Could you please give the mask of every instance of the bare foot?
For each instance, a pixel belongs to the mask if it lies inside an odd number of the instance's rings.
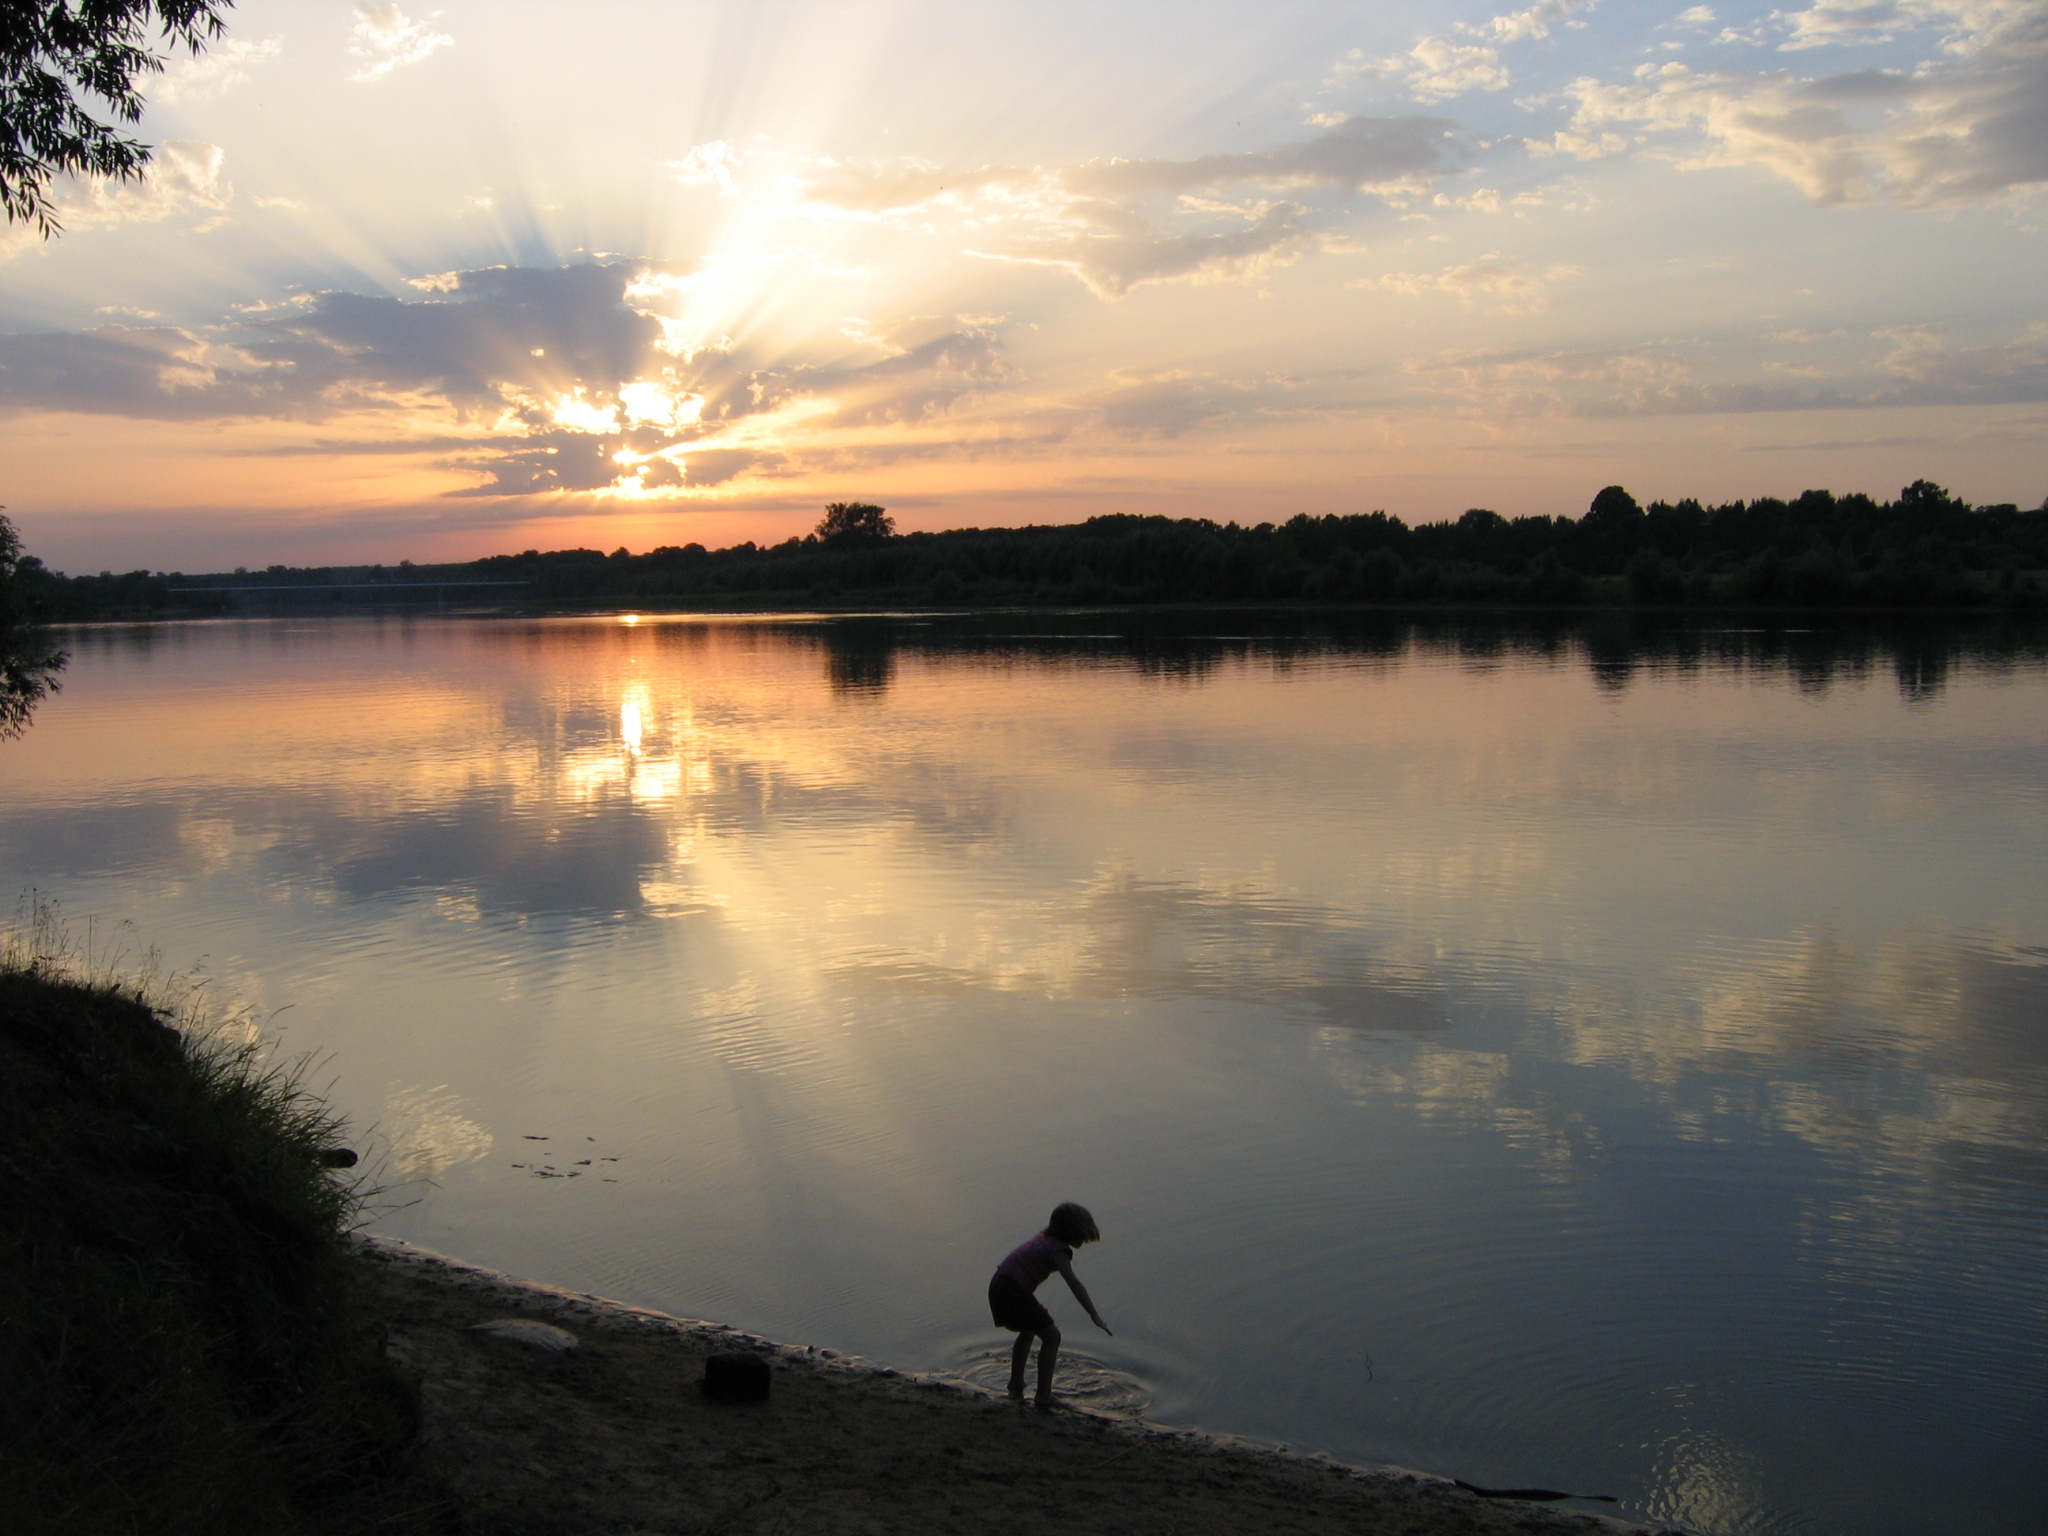
[[[1013,1381],[1008,1388],[1007,1395],[1010,1401],[1021,1403],[1024,1399],[1024,1384],[1020,1381]]]
[[[1048,1394],[1040,1394],[1034,1398],[1034,1406],[1039,1413],[1051,1413],[1064,1406],[1058,1399]]]

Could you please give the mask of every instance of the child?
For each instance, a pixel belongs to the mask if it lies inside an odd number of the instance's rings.
[[[1079,1204],[1063,1203],[1054,1209],[1045,1229],[1016,1248],[1002,1260],[990,1282],[989,1299],[994,1323],[1017,1334],[1008,1393],[1013,1402],[1023,1400],[1026,1368],[1034,1335],[1040,1340],[1038,1386],[1034,1404],[1042,1413],[1055,1407],[1052,1389],[1061,1335],[1044,1306],[1031,1294],[1055,1268],[1096,1325],[1110,1333],[1070,1265],[1074,1248],[1101,1238],[1092,1215]]]

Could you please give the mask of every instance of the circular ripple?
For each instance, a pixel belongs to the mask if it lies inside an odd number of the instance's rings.
[[[1138,1378],[1092,1357],[1069,1350],[1061,1350],[1055,1382],[1056,1396],[1071,1406],[1096,1413],[1138,1419],[1150,1408],[1152,1393]],[[1010,1351],[983,1351],[971,1357],[956,1373],[963,1379],[998,1392],[1006,1391],[1010,1372]],[[1029,1378],[1035,1384],[1035,1361]]]

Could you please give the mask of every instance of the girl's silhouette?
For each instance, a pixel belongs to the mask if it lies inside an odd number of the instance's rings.
[[[1018,1335],[1013,1351],[1008,1395],[1015,1401],[1023,1400],[1026,1369],[1034,1336],[1040,1341],[1038,1386],[1034,1404],[1042,1412],[1055,1406],[1052,1389],[1061,1335],[1048,1312],[1032,1293],[1056,1269],[1097,1326],[1110,1333],[1071,1266],[1074,1249],[1101,1237],[1092,1215],[1079,1204],[1063,1203],[1055,1208],[1044,1230],[1019,1245],[1001,1261],[989,1285],[989,1302],[994,1323]]]

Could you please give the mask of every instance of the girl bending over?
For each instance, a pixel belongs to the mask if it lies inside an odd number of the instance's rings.
[[[1054,1209],[1044,1230],[1019,1245],[1001,1261],[989,1285],[989,1302],[994,1323],[1018,1335],[1013,1351],[1008,1396],[1017,1402],[1023,1399],[1026,1369],[1034,1336],[1040,1341],[1038,1386],[1034,1404],[1042,1412],[1054,1407],[1052,1387],[1062,1334],[1033,1292],[1056,1269],[1095,1324],[1108,1335],[1109,1331],[1072,1268],[1073,1249],[1101,1238],[1093,1216],[1079,1204],[1063,1203]]]

